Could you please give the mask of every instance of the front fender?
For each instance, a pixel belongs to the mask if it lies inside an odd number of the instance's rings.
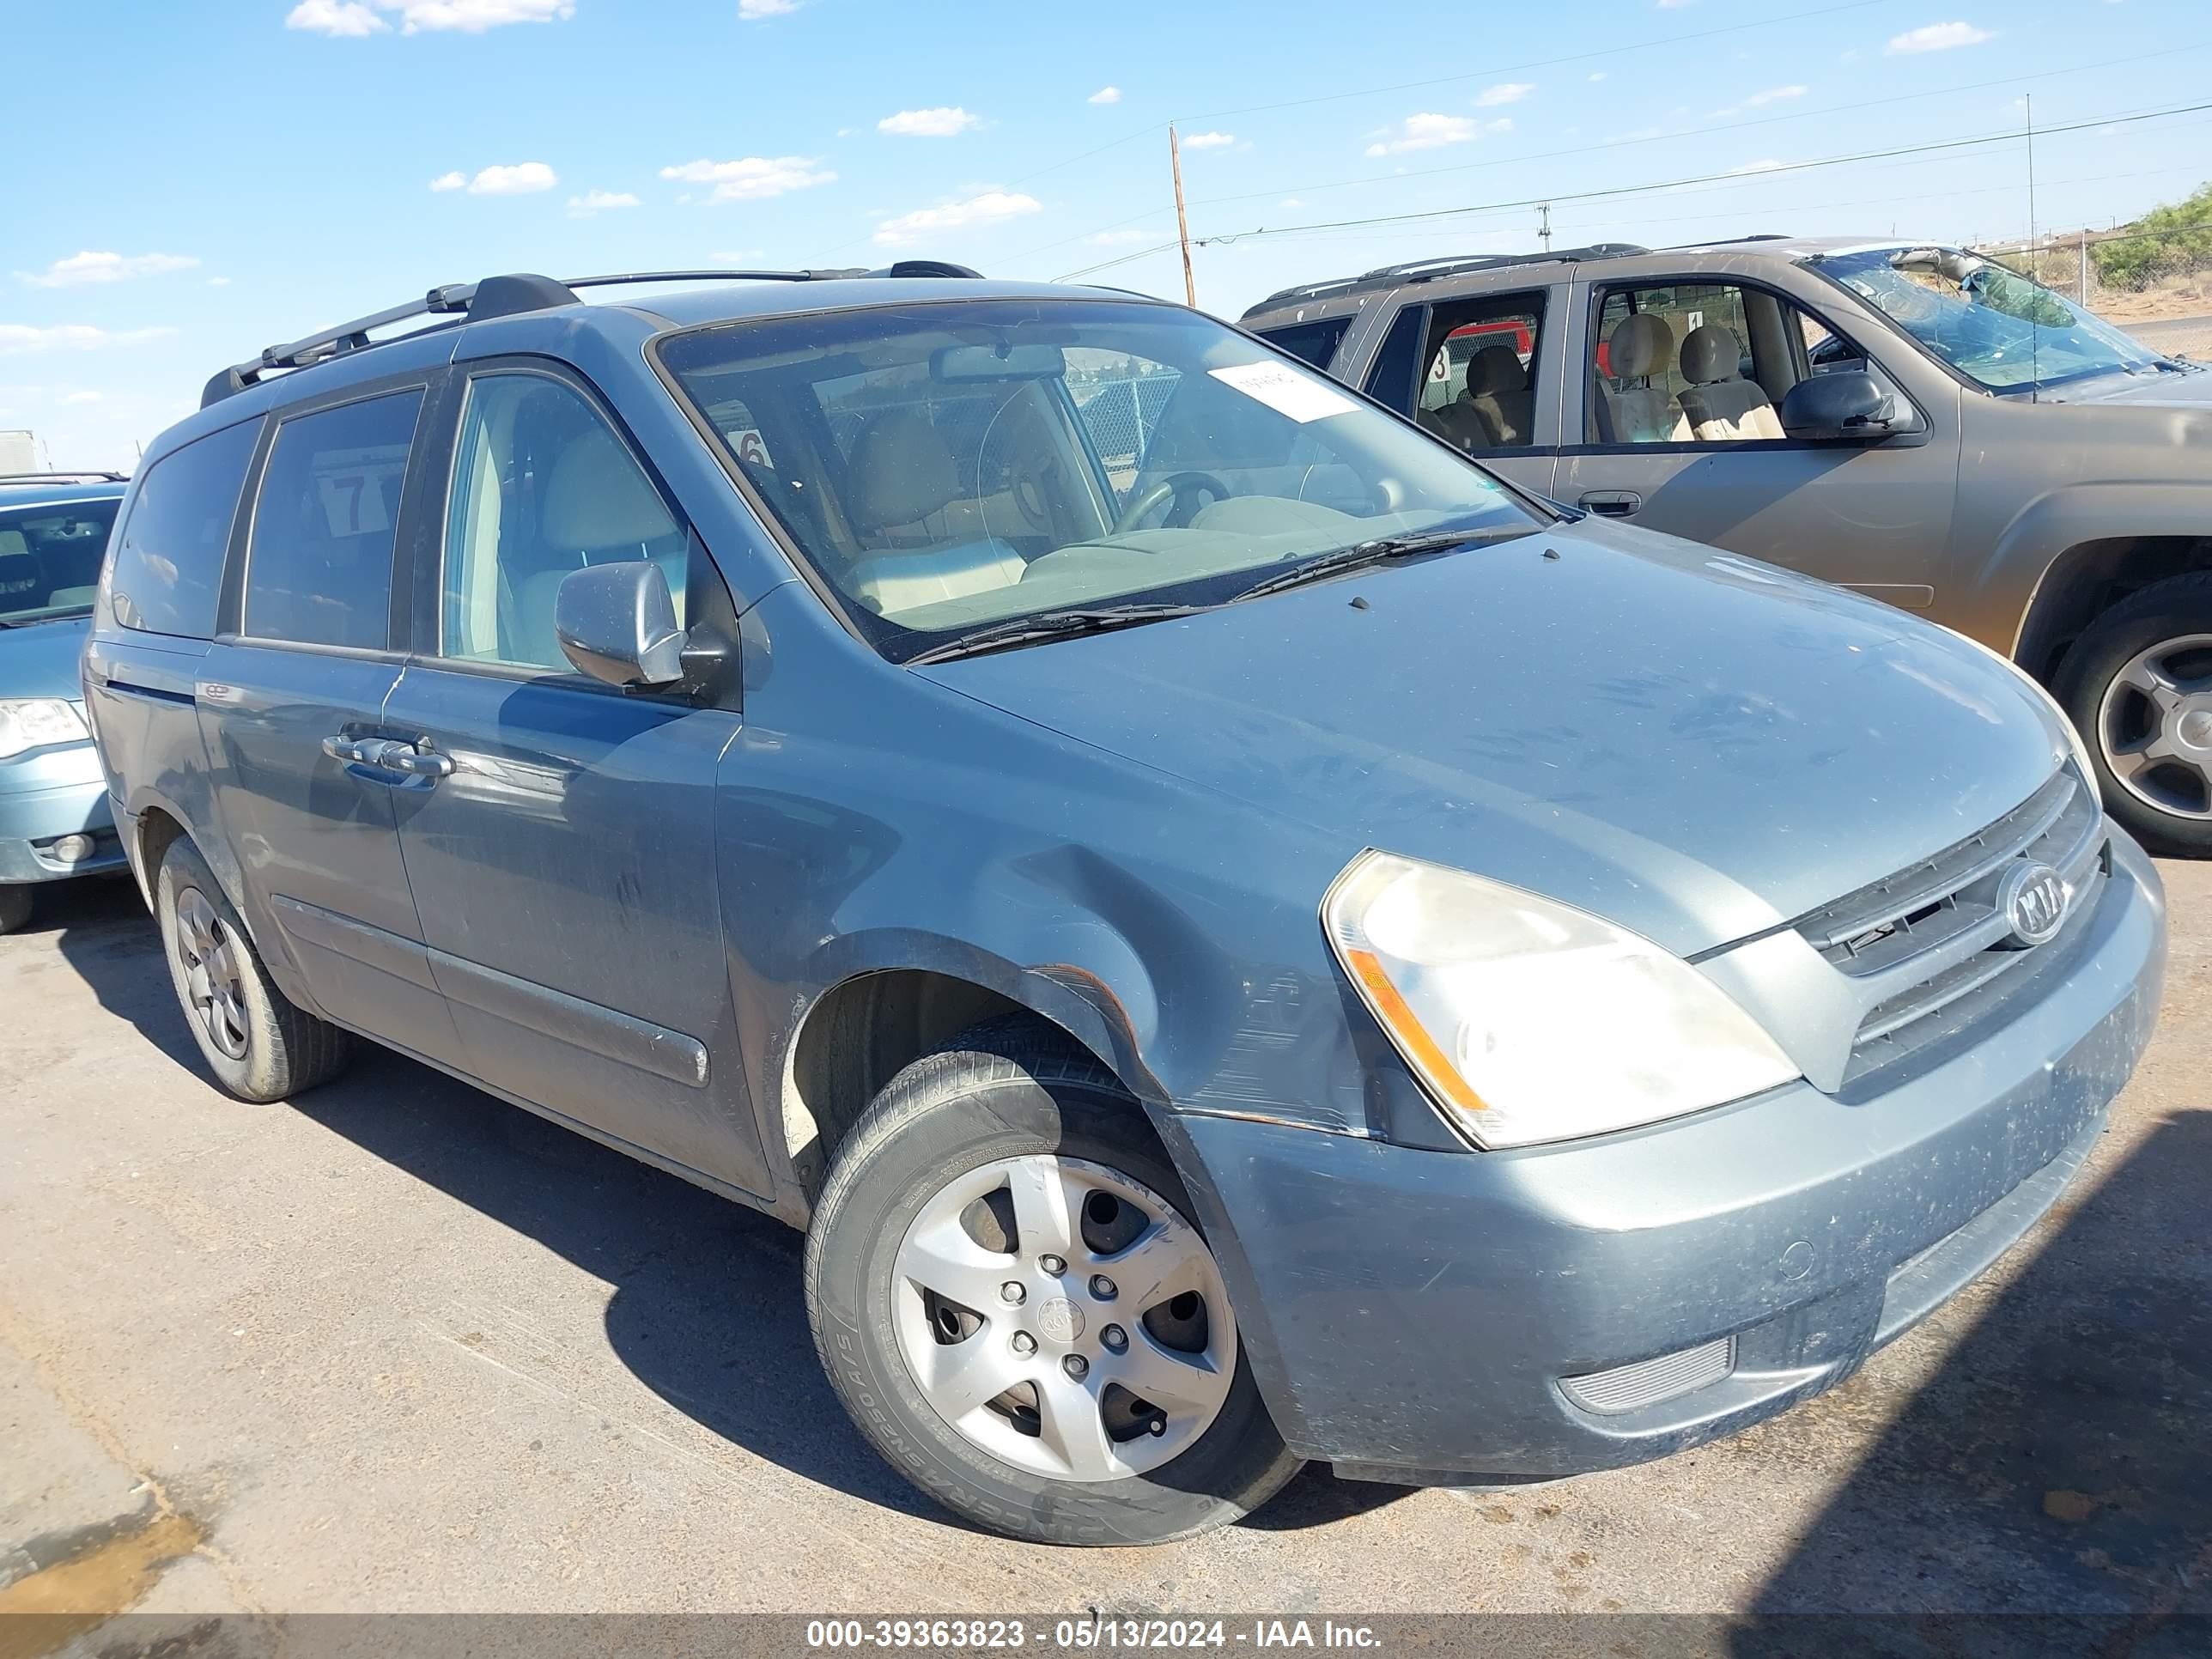
[[[2070,551],[2090,544],[2125,538],[2212,537],[2212,483],[2098,482],[2069,484],[2044,492],[2025,504],[2000,532],[1977,574],[1976,590],[1990,597],[1990,612],[2014,618],[2008,632],[1984,641],[2024,661],[2023,652],[2033,653],[2049,617],[2043,608],[2065,590],[2064,567]]]

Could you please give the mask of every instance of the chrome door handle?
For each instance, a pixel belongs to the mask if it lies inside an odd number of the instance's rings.
[[[434,779],[447,777],[455,770],[454,763],[450,757],[434,750],[423,750],[416,745],[393,743],[387,745],[380,764],[410,775]]]
[[[344,763],[363,763],[365,759],[359,741],[340,735],[325,736],[321,741],[321,750],[328,757]]]

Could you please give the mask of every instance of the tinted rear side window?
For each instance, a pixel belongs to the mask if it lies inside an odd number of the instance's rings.
[[[204,638],[212,635],[223,562],[246,471],[258,436],[258,422],[249,422],[197,441],[157,460],[143,476],[114,551],[110,584],[112,614],[121,626],[142,631]]]
[[[392,567],[403,482],[423,393],[413,390],[289,418],[278,428],[257,499],[248,559],[242,632],[252,637],[335,647],[383,648],[389,645]]]
[[[1352,320],[1351,314],[1344,317],[1255,331],[1261,338],[1318,368],[1327,369]]]

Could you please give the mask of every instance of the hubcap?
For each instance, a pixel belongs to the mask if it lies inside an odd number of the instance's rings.
[[[231,1059],[244,1059],[248,1048],[248,1024],[237,939],[204,894],[195,888],[185,888],[176,900],[177,947],[184,970],[186,1001],[215,1048]]]
[[[893,1325],[908,1369],[929,1405],[975,1447],[1025,1472],[1064,1480],[1101,1482],[1150,1472],[1196,1443],[1217,1417],[1234,1378],[1237,1336],[1218,1267],[1198,1231],[1156,1193],[1118,1170],[1084,1160],[1036,1155],[998,1160],[957,1177],[925,1203],[905,1234],[894,1261]]]
[[[2195,634],[2161,642],[2132,658],[2109,685],[2100,704],[2096,737],[2104,759],[2120,786],[2158,811],[2192,820],[2212,820],[2212,634]]]

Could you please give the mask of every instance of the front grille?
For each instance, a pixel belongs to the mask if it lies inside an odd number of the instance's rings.
[[[2070,765],[2061,769],[2027,801],[1978,832],[1929,858],[1822,908],[1796,923],[1797,931],[1858,992],[1863,1011],[1844,1080],[1846,1086],[1980,1022],[2069,951],[2094,904],[2106,872],[2108,834],[2095,793]],[[2069,905],[2059,935],[2041,945],[2021,949],[2011,941],[2011,923],[1997,908],[1997,889],[2009,869],[2024,859],[2056,868],[2066,884]]]
[[[1735,1369],[1735,1340],[1725,1337],[1699,1346],[1641,1362],[1560,1381],[1562,1389],[1577,1404],[1595,1413],[1615,1413],[1631,1411],[1692,1392],[1729,1376]]]

